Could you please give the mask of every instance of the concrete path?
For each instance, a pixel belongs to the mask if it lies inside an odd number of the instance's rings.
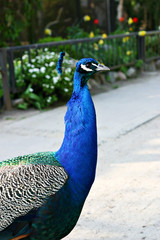
[[[149,240],[160,240],[160,133],[160,71],[152,73],[145,73],[139,78],[131,81],[131,83],[115,90],[97,95],[93,97],[97,113],[98,131],[99,153],[97,172],[96,180],[88,197],[78,224],[69,236],[64,239],[69,240],[140,240],[144,239]],[[8,158],[24,154],[40,151],[49,151],[58,149],[63,139],[64,127],[63,119],[66,110],[65,106],[53,110],[40,113],[37,111],[15,115],[8,112],[7,116],[2,115],[0,121],[0,160],[4,160]]]

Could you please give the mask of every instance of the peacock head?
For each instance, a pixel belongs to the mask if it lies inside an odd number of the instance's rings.
[[[79,80],[81,81],[80,83],[82,88],[85,84],[86,84],[89,78],[94,74],[101,71],[107,71],[111,70],[107,67],[99,63],[95,60],[92,58],[84,58],[80,60],[76,65],[75,78],[76,78],[78,74],[78,79],[75,80]]]
[[[84,58],[77,62],[76,67],[74,78],[74,91],[78,91],[85,86],[88,80],[91,76],[97,72],[102,71],[107,71],[111,70],[107,67],[99,63],[95,60],[92,58]],[[63,59],[65,55],[65,52],[61,52],[57,64],[57,70],[60,75],[62,74],[62,67]]]

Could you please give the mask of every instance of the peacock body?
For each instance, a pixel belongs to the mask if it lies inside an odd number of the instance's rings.
[[[80,215],[85,200],[94,181],[97,161],[97,139],[96,116],[93,102],[87,85],[87,81],[91,75],[98,71],[109,69],[91,58],[86,58],[80,60],[77,64],[74,79],[74,86],[72,96],[67,105],[68,107],[65,117],[65,133],[62,145],[57,152],[43,152],[17,157],[0,163],[0,239],[7,240],[29,239],[36,240],[59,240],[66,236],[74,227]]]

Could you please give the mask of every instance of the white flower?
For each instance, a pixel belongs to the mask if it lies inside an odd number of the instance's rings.
[[[30,88],[29,91],[32,92],[34,91],[33,88]]]
[[[52,58],[53,57],[48,55],[44,57],[47,59],[48,60]]]
[[[33,63],[37,60],[34,59],[32,59],[31,62]]]
[[[22,58],[24,61],[27,57],[28,59],[28,55],[26,54],[22,56]]]
[[[31,76],[34,78],[36,78],[36,75],[34,74]]]
[[[45,48],[44,51],[48,51],[48,48]]]
[[[33,71],[34,72],[35,72],[39,73],[39,69],[38,68],[34,68]]]
[[[45,63],[45,66],[48,67],[48,63]]]
[[[54,88],[53,84],[50,88],[53,89],[54,89]]]
[[[70,59],[64,59],[64,61],[63,62],[70,65],[75,65],[75,62],[77,61]]]
[[[29,69],[29,72],[32,73],[33,71],[33,69]]]
[[[50,95],[47,99],[47,102],[50,103],[52,99]]]
[[[64,63],[68,64],[70,60],[66,59],[64,59],[63,62]]]
[[[55,64],[52,62],[50,62],[49,65],[51,67]]]
[[[70,78],[69,77],[65,77],[66,82],[67,81],[70,81]]]
[[[64,88],[64,91],[66,92],[70,91],[66,88]]]
[[[73,70],[71,68],[67,68],[65,71],[67,73],[69,73]]]
[[[49,84],[42,84],[43,87],[48,88],[49,88]]]
[[[55,77],[53,77],[53,83],[56,84],[58,82],[59,78],[59,76]]]
[[[43,74],[44,73],[46,69],[45,67],[41,67],[40,70]]]
[[[44,76],[48,79],[50,79],[50,76],[48,75]]]

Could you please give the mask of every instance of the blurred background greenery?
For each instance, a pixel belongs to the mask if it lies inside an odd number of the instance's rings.
[[[136,31],[140,29],[147,30],[156,30],[160,28],[160,1],[154,0],[79,0],[71,0],[69,1],[63,0],[0,0],[0,47],[40,42],[57,41],[65,39],[88,37],[92,30],[96,36],[101,32],[109,34],[114,33],[120,33],[125,32],[128,19],[131,18],[137,18],[138,20],[132,31]],[[91,20],[89,21],[84,21],[84,16],[89,16]],[[47,33],[47,28],[51,31]],[[124,19],[122,24],[120,20]]]

